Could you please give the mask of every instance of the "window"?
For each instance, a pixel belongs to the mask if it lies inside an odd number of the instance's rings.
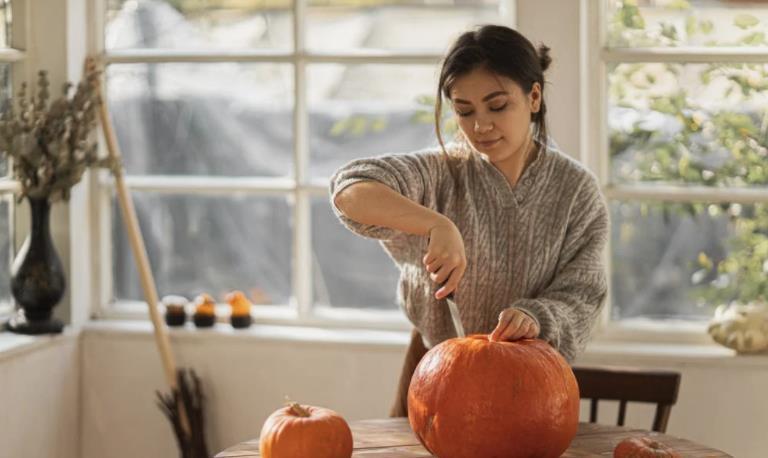
[[[103,35],[109,105],[160,295],[181,294],[189,298],[206,291],[221,301],[226,290],[242,289],[264,313],[306,321],[356,315],[371,322],[404,321],[396,303],[397,269],[378,244],[349,233],[334,218],[328,200],[328,178],[336,168],[354,158],[387,152],[412,150],[435,144],[433,128],[423,115],[436,88],[437,64],[452,38],[475,23],[506,21],[507,0],[477,0],[339,1],[335,0],[281,1],[105,0]],[[112,203],[109,233],[112,272],[105,273],[112,286],[104,298],[127,310],[143,297],[116,204]]]
[[[601,92],[606,95],[600,173],[607,186],[612,222],[611,255],[611,319],[631,322],[654,320],[700,322],[710,318],[715,306],[733,301],[749,302],[768,298],[768,147],[768,4],[757,2],[698,0],[607,0],[602,11],[603,36]]]
[[[13,235],[14,220],[13,215],[15,197],[14,196],[19,184],[10,178],[10,171],[8,162],[4,159],[0,159],[0,315],[9,314],[13,309],[13,301],[10,289],[10,272],[11,263],[14,252]],[[0,0],[0,112],[4,112],[10,102],[12,90],[12,71],[16,69],[14,63],[22,60],[23,54],[12,47],[16,44],[16,38],[18,31],[12,29],[11,0]]]

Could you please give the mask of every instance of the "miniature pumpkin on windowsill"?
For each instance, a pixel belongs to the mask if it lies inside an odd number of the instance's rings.
[[[215,309],[216,301],[208,294],[204,293],[199,295],[195,298],[195,312],[193,316],[193,322],[198,327],[210,327],[214,325],[215,321]]]
[[[251,303],[241,291],[233,291],[226,295],[226,301],[231,305],[231,323],[234,328],[245,328],[250,326],[252,322],[251,311]]]
[[[265,422],[260,433],[259,449],[262,458],[351,458],[353,447],[352,433],[347,423],[341,415],[334,411],[326,408],[311,406],[302,406],[297,403],[292,403],[272,413]]]
[[[185,297],[177,295],[167,295],[162,298],[161,302],[165,308],[165,321],[168,326],[183,326],[186,321],[186,312],[185,307],[188,301]]]

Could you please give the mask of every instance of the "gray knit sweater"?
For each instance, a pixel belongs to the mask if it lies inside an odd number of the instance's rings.
[[[513,188],[495,166],[478,154],[465,154],[456,167],[455,181],[446,159],[438,149],[355,160],[337,170],[330,182],[331,203],[341,222],[352,231],[363,236],[378,239],[400,269],[398,298],[408,318],[422,334],[428,347],[455,336],[447,305],[433,296],[437,288],[421,261],[427,247],[427,237],[413,235],[387,228],[360,224],[343,215],[332,201],[340,191],[357,182],[372,180],[383,183],[406,197],[451,219],[463,235],[468,266],[455,296],[466,333],[490,333],[497,324],[500,312],[507,307],[519,308],[535,318],[541,327],[540,338],[547,341],[570,361],[583,349],[604,302],[607,286],[602,256],[608,234],[607,208],[595,177],[575,160],[552,148],[542,148]]]

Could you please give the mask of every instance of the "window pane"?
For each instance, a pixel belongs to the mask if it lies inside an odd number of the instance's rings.
[[[292,47],[292,0],[271,1],[251,0],[228,1],[224,0],[108,0],[105,40],[105,49],[124,49],[129,48],[148,49],[153,48],[195,50],[205,50],[247,48],[258,48],[287,49]]]
[[[768,283],[764,280],[768,274],[768,206],[761,204],[751,205],[729,204],[677,204],[614,202],[611,207],[612,223],[612,312],[615,319],[642,317],[661,319],[670,318],[709,319],[715,306],[735,300],[749,302],[761,296],[768,297]]]
[[[11,75],[11,64],[0,64],[0,113],[5,113],[11,103],[12,86]],[[0,155],[0,177],[6,176],[9,172],[7,160],[4,156]]]
[[[655,46],[669,47],[682,46],[705,46],[709,47],[730,46],[763,47],[767,45],[766,36],[768,32],[768,7],[764,4],[751,0],[610,0],[607,14],[607,38],[609,46],[618,47],[632,47]]]
[[[160,295],[181,294],[191,299],[200,292],[206,292],[223,302],[224,293],[235,289],[242,290],[259,304],[288,304],[291,294],[292,231],[291,208],[284,197],[216,197],[160,194],[135,192],[133,196],[142,231]],[[117,203],[113,202],[113,235],[115,295],[117,299],[143,300],[143,295]]]
[[[419,149],[437,143],[435,138],[432,113],[434,101],[433,93],[436,89],[436,67],[428,65],[329,65],[310,65],[308,77],[310,144],[310,174],[314,177],[329,177],[335,169],[352,159],[389,152],[398,152]]]
[[[621,183],[636,182],[656,182],[714,186],[765,186],[768,182],[768,137],[765,132],[768,113],[768,64],[664,64],[660,63],[628,64],[612,65],[609,71],[609,125],[612,181]]]
[[[407,0],[403,1],[387,0],[379,2],[351,2],[343,0],[309,0],[307,43],[309,49],[345,51],[363,49],[375,49],[444,52],[454,38],[472,25],[499,21],[499,0],[475,0],[459,1],[449,0],[438,4],[428,0]]]
[[[160,174],[252,176],[286,176],[292,173],[293,99],[291,65],[218,63],[214,64],[137,64],[111,65],[108,70],[109,104],[128,174]]]
[[[11,223],[10,206],[12,202],[13,196],[9,195],[0,196],[0,311],[8,311],[12,300],[10,289],[10,282],[11,246]]]
[[[341,225],[333,213],[327,197],[315,197],[312,202],[312,229],[314,288],[314,300],[316,304],[337,307],[347,307],[377,309],[397,309],[397,284],[399,272],[393,261],[384,251],[378,241],[357,236]]]
[[[11,9],[11,0],[0,0],[0,47],[7,48],[11,47],[12,20]]]

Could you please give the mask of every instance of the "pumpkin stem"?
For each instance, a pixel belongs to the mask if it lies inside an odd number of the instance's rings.
[[[299,417],[310,417],[310,415],[309,411],[295,402],[293,402],[289,405],[291,412],[292,410],[293,414]]]

